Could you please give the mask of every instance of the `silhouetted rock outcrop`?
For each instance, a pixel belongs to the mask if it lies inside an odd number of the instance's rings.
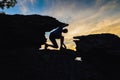
[[[71,50],[61,50],[63,51],[55,50],[41,50],[39,51],[35,51],[34,56],[31,58],[27,57],[29,56],[20,57],[19,55],[18,60],[19,60],[17,64],[19,64],[17,72],[17,76],[18,80],[20,79],[21,80],[28,80],[26,79],[35,80],[50,80],[48,79],[53,80],[103,80],[102,77],[102,75],[96,71],[95,67],[89,64],[85,64],[79,61],[77,61],[75,60],[76,54],[76,52]]]
[[[120,47],[120,38],[117,36],[113,34],[92,34],[94,35],[82,36],[75,37],[73,38],[78,40],[75,40],[76,46],[77,51],[81,53],[85,53],[83,54],[79,54],[82,56],[87,56],[90,55],[88,56],[98,55],[107,55],[105,54],[110,55],[119,55],[120,57],[120,54],[114,53],[118,51],[119,53]],[[98,52],[96,55],[96,50]],[[91,51],[92,53],[90,53]],[[95,51],[95,55],[94,53]],[[93,55],[91,54],[93,53]]]
[[[77,61],[75,60],[76,56],[76,52],[71,50],[61,50],[63,51],[55,50],[33,50],[35,51],[25,49],[25,50],[8,51],[4,51],[4,53],[10,53],[12,54],[13,52],[17,54],[22,54],[20,55],[11,55],[6,57],[4,56],[0,56],[0,63],[1,67],[0,72],[2,73],[1,76],[2,80],[4,79],[5,80],[9,79],[16,80],[49,80],[103,80],[102,77],[101,73],[97,72],[93,65],[89,64],[81,63],[83,62]],[[3,53],[2,51],[1,54]],[[31,54],[33,55],[30,55]]]
[[[79,56],[81,56],[83,61],[93,64],[97,67],[98,71],[102,72],[105,77],[110,78],[107,80],[118,80],[120,79],[118,75],[120,72],[120,65],[119,67],[120,63],[120,39],[117,35],[106,33],[107,34],[103,33],[105,34],[96,34],[84,36],[81,36],[75,37],[73,38],[78,40],[75,40],[76,46],[77,51]]]
[[[0,47],[5,49],[7,48],[11,48],[15,49],[16,48],[20,48],[29,47],[38,48],[43,44],[46,42],[45,33],[47,31],[49,31],[59,26],[62,26],[66,24],[61,22],[60,22],[54,18],[52,17],[47,16],[33,15],[11,15],[1,14],[0,17],[1,18],[0,25],[1,25],[0,30]]]

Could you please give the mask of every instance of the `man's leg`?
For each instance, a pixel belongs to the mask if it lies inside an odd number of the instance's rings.
[[[60,42],[60,48],[63,48],[64,37],[62,36],[61,35]]]
[[[67,48],[65,44],[63,43],[64,48],[66,49]]]
[[[51,41],[53,45],[47,45],[53,47],[54,48],[58,48],[58,45],[55,39],[56,38],[50,38],[50,42]]]
[[[45,45],[44,49],[47,49],[48,45],[46,42]]]
[[[61,49],[65,48],[66,50],[66,45],[64,43],[64,37],[62,35],[60,42],[61,42],[60,45],[60,49]]]

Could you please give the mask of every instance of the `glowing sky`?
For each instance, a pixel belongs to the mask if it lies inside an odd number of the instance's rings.
[[[85,35],[89,34],[104,33],[113,33],[118,35],[119,37],[120,35],[120,0],[16,0],[18,1],[17,5],[13,8],[3,10],[7,13],[12,14],[34,14],[47,15],[52,16],[63,22],[69,23],[69,28],[68,26],[69,31],[65,36],[65,43],[66,43],[68,48],[72,48],[75,47],[73,41],[73,36]]]

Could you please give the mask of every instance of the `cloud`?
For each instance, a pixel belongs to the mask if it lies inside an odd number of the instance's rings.
[[[114,20],[110,20],[112,19],[108,20],[110,19],[106,20],[102,23],[101,27],[102,26],[105,26],[99,29],[97,29],[90,33],[96,34],[94,33],[110,33],[115,34],[119,36],[120,36],[120,19]],[[107,23],[108,23],[108,24],[107,25]]]
[[[28,12],[28,7],[26,5],[27,1],[25,0],[21,1],[18,1],[19,7],[22,13],[25,14]]]
[[[67,41],[65,41],[69,48],[74,45],[73,38],[73,36],[77,36],[90,34],[101,33],[113,33],[119,35],[120,35],[120,24],[117,23],[120,23],[119,16],[120,18],[120,11],[119,7],[120,3],[118,3],[118,0],[97,0],[95,1],[93,6],[90,6],[84,5],[84,7],[80,5],[80,7],[75,0],[73,2],[69,2],[69,4],[61,2],[55,3],[56,2],[51,2],[51,7],[47,10],[44,12],[44,14],[49,15],[55,17],[60,20],[66,22],[68,22],[70,24],[68,28],[69,30],[70,31],[66,34],[65,35],[66,39],[65,40]],[[47,1],[49,0],[45,0]]]
[[[70,31],[66,34],[64,34],[65,36],[65,42],[68,46],[69,48],[74,47],[73,36],[77,36],[90,34],[110,32],[115,34],[120,35],[120,18],[119,20],[120,14],[120,0],[43,0],[44,2],[44,10],[41,12],[40,8],[39,10],[39,14],[52,16],[63,22],[65,22],[69,24],[68,28],[69,30]],[[34,6],[37,2],[38,4],[38,0],[19,0],[19,3],[20,9],[24,15],[25,14],[31,13],[32,10],[30,9],[31,7],[29,6]],[[41,7],[41,5],[37,6],[40,7]],[[91,3],[91,4],[89,3],[90,1]]]
[[[23,1],[19,0],[18,0],[18,4],[21,12],[23,14],[30,14],[31,12],[31,6],[33,6],[33,8],[37,0],[21,0]]]
[[[35,0],[30,0],[30,2],[33,6],[37,1]]]
[[[103,4],[104,0],[96,0],[95,4],[97,4],[94,6],[98,6]]]

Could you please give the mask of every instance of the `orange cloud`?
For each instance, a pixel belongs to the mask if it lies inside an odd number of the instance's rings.
[[[57,0],[54,0],[54,2],[49,0],[44,0],[46,4],[43,12],[40,12],[41,14],[46,15],[52,16],[63,22],[65,22],[69,24],[68,28],[69,32],[66,34],[64,34],[65,38],[65,42],[68,48],[72,48],[71,49],[75,47],[75,45],[73,41],[73,36],[77,36],[84,35],[100,33],[112,33],[116,34],[120,36],[120,18],[119,20],[120,14],[120,10],[119,6],[120,4],[116,2],[120,0],[109,0],[109,1],[105,3],[105,0],[94,0],[96,1],[94,5],[90,6],[84,5],[84,7],[80,5],[79,7],[77,4],[77,2],[73,1],[75,0],[71,0],[74,2],[66,3],[65,4],[64,0],[59,0],[55,5],[55,1]],[[28,0],[24,0],[20,2],[21,10],[24,14],[27,14],[29,11],[28,6],[26,6]],[[36,0],[29,0],[29,3],[34,4]]]

